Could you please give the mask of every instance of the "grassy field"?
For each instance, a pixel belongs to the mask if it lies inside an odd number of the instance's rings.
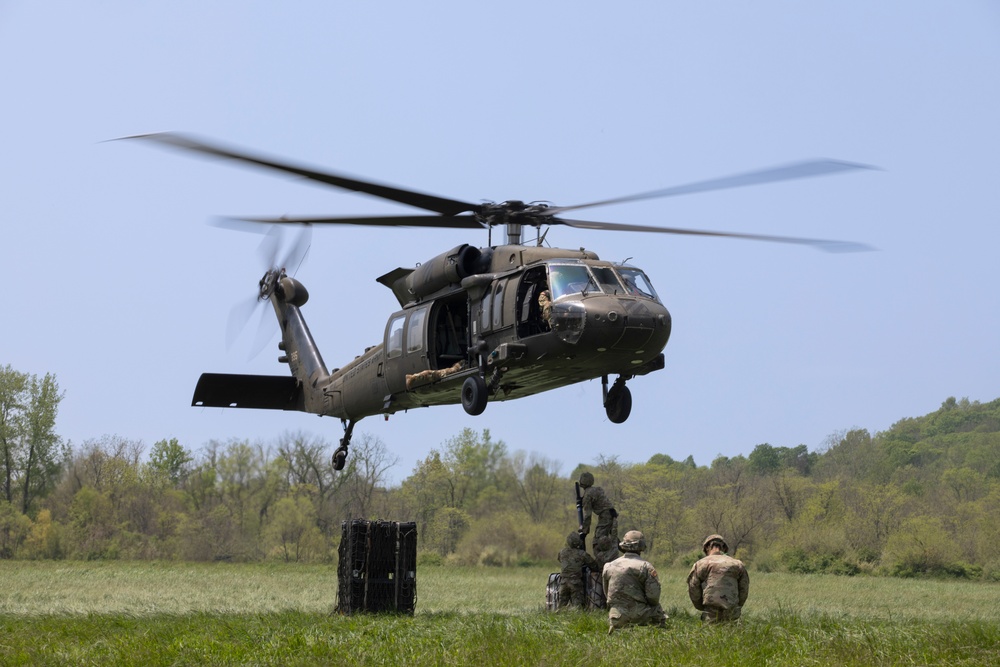
[[[751,573],[751,596],[740,626],[702,627],[686,597],[683,570],[660,571],[664,587],[663,604],[671,618],[667,630],[637,628],[606,636],[606,617],[600,612],[550,614],[544,611],[544,587],[550,568],[490,569],[423,568],[417,573],[418,608],[414,616],[336,615],[336,572],[329,566],[144,563],[0,562],[0,665],[399,665],[686,665],[715,663],[753,665],[1000,665],[1000,584]]]

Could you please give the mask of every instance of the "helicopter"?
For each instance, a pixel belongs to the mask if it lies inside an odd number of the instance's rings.
[[[362,418],[425,407],[460,404],[468,415],[482,415],[490,401],[512,400],[600,377],[603,407],[610,422],[625,423],[633,407],[628,381],[665,368],[664,350],[671,335],[672,318],[645,271],[626,262],[609,262],[587,249],[569,250],[545,246],[545,237],[553,224],[583,229],[713,236],[805,245],[832,252],[871,251],[869,246],[854,242],[586,221],[564,217],[564,213],[593,207],[867,169],[868,165],[826,159],[810,160],[679,186],[570,206],[512,200],[474,204],[307,167],[179,133],[167,132],[124,137],[294,175],[341,189],[381,198],[427,211],[423,214],[338,217],[262,217],[237,219],[245,224],[310,227],[317,225],[347,224],[386,227],[433,227],[486,230],[487,246],[461,244],[411,268],[396,268],[375,279],[393,293],[399,305],[386,321],[381,340],[341,367],[328,370],[301,312],[309,297],[306,287],[288,272],[296,262],[272,260],[257,286],[255,301],[272,305],[280,327],[279,362],[288,365],[290,376],[202,373],[193,394],[192,406],[301,411],[340,419],[345,432],[331,460],[336,471],[344,468],[354,427]],[[521,242],[526,227],[536,229],[534,244]],[[503,227],[504,243],[493,244],[492,228]]]

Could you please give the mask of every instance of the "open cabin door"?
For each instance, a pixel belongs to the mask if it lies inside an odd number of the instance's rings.
[[[468,352],[471,342],[469,324],[469,305],[467,293],[462,292],[453,296],[440,298],[435,301],[431,310],[427,331],[428,339],[428,348],[431,352],[430,367],[437,370],[449,369],[459,362],[468,362]]]

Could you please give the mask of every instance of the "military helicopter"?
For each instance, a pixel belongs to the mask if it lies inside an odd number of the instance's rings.
[[[563,213],[592,207],[873,168],[865,165],[833,160],[812,160],[622,197],[569,206],[513,200],[473,204],[296,165],[178,133],[159,133],[126,137],[296,175],[345,190],[359,192],[431,212],[423,214],[361,217],[243,218],[248,223],[306,226],[336,224],[448,228],[486,230],[489,241],[484,248],[463,243],[412,268],[397,268],[376,279],[396,296],[398,307],[384,325],[382,340],[340,368],[328,370],[301,313],[309,292],[288,270],[291,263],[271,265],[259,281],[256,300],[271,303],[281,330],[279,362],[289,365],[290,376],[274,376],[203,373],[191,399],[194,406],[293,410],[340,418],[345,432],[333,457],[334,468],[343,469],[354,427],[362,418],[417,408],[460,403],[470,416],[483,413],[489,402],[516,399],[587,380],[601,378],[603,406],[611,423],[622,423],[629,417],[633,403],[627,381],[664,368],[664,349],[671,334],[671,317],[645,272],[636,266],[602,260],[593,251],[560,249],[543,245],[552,224],[587,229],[713,236],[807,245],[833,252],[869,250],[869,246],[852,242],[584,221],[563,217]],[[534,244],[521,243],[525,227],[537,230]],[[504,227],[505,243],[492,243],[493,227]]]

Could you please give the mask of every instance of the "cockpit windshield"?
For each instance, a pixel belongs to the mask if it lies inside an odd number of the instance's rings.
[[[550,265],[549,270],[550,285],[553,301],[567,295],[588,292],[600,292],[597,285],[585,265]]]
[[[660,301],[656,293],[644,272],[634,267],[589,266],[581,264],[549,264],[549,276],[552,299],[556,300],[563,296],[574,294],[601,293],[612,295],[628,295]]]
[[[621,282],[612,268],[608,267],[590,266],[591,270],[599,286],[604,293],[613,295],[622,293],[622,287]]]

